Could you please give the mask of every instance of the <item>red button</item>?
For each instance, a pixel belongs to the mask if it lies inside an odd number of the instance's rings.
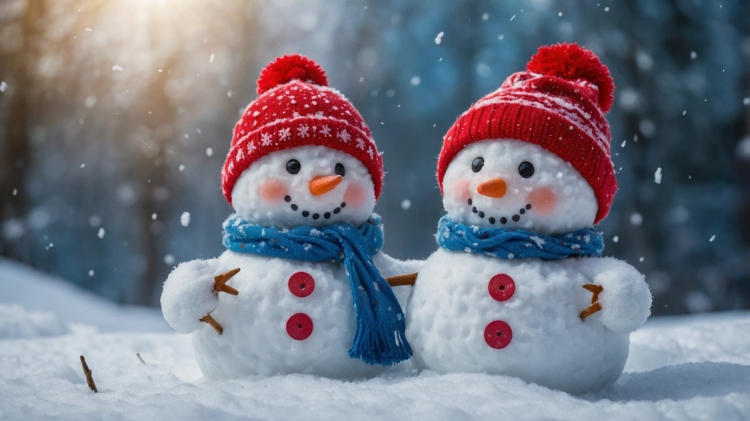
[[[309,316],[303,313],[298,313],[291,316],[287,321],[286,328],[288,335],[293,339],[301,341],[307,339],[311,334],[313,330],[313,321]]]
[[[312,276],[305,272],[297,272],[290,277],[288,283],[288,287],[292,294],[298,297],[306,297],[310,295],[313,291],[315,287],[315,283]]]
[[[505,274],[497,274],[489,281],[488,288],[490,296],[494,299],[501,302],[510,299],[513,295],[515,291],[515,284],[512,278]]]
[[[505,321],[496,320],[489,323],[485,329],[484,335],[486,343],[492,348],[497,349],[503,349],[512,341],[512,329]]]

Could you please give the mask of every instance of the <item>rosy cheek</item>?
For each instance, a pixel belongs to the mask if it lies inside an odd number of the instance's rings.
[[[550,213],[555,209],[557,202],[557,196],[551,188],[543,187],[545,188],[538,188],[531,192],[527,197],[527,203],[532,204],[532,211],[542,215],[546,215]]]
[[[260,184],[259,189],[259,193],[262,199],[268,202],[276,203],[282,201],[287,194],[287,190],[285,185],[281,181],[273,179],[267,179]]]
[[[359,185],[354,183],[350,183],[348,187],[344,196],[344,200],[348,206],[361,207],[365,200],[365,195],[364,188]]]
[[[451,189],[446,193],[453,198],[461,202],[466,202],[471,197],[471,193],[469,188],[470,184],[470,180],[466,179],[460,179],[454,183],[449,188]]]

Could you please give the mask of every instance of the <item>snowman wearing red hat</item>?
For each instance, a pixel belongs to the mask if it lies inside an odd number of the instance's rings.
[[[383,233],[379,216],[372,211],[381,190],[383,176],[382,161],[368,127],[353,105],[337,91],[328,87],[326,75],[318,65],[305,57],[295,55],[280,57],[263,70],[258,81],[258,98],[248,106],[235,128],[230,149],[222,173],[223,193],[236,212],[224,224],[223,245],[228,249],[216,259],[189,261],[178,266],[166,280],[161,300],[164,317],[179,333],[192,333],[195,356],[206,377],[223,378],[254,374],[304,373],[349,378],[370,375],[378,371],[378,366],[392,365],[411,357],[411,349],[404,336],[405,318],[398,302],[384,276],[414,270],[418,262],[400,262],[382,253]]]
[[[602,256],[603,238],[593,227],[608,214],[617,186],[610,154],[610,130],[604,116],[612,106],[614,85],[608,70],[593,53],[572,43],[541,47],[524,71],[509,76],[498,90],[482,98],[457,119],[444,138],[437,174],[447,215],[440,220],[436,237],[440,248],[427,259],[419,272],[407,312],[407,335],[413,347],[415,365],[439,372],[482,372],[515,376],[530,382],[576,394],[610,386],[622,373],[628,354],[629,334],[639,328],[650,314],[651,296],[643,275],[623,261]]]

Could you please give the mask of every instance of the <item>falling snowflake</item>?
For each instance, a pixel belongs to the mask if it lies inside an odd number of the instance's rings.
[[[331,132],[330,128],[326,125],[327,126],[323,126],[320,131],[322,135],[326,136],[324,137],[329,137],[331,136]]]
[[[348,143],[351,138],[351,136],[345,129],[338,133],[337,137],[339,137],[344,143]]]
[[[308,130],[309,130],[309,126],[305,125],[301,125],[297,127],[297,135],[302,138],[304,138],[309,137]]]
[[[266,133],[265,133],[261,135],[261,143],[263,146],[267,146],[271,144],[272,139],[270,134]]]
[[[357,148],[364,150],[366,148],[364,147],[365,143],[364,140],[360,139],[362,138],[357,138]]]
[[[280,140],[283,141],[287,140],[291,137],[291,133],[290,128],[284,128],[280,130],[279,129],[278,135],[279,133]]]
[[[191,217],[189,212],[184,212],[181,214],[180,221],[181,225],[184,227],[188,227],[189,223],[190,223]]]

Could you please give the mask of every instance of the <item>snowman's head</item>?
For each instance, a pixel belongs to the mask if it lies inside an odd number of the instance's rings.
[[[320,226],[343,222],[358,226],[366,222],[372,214],[375,203],[380,194],[384,175],[382,158],[367,125],[359,112],[341,93],[329,87],[325,73],[315,62],[303,56],[292,55],[278,58],[263,69],[258,80],[258,98],[250,103],[235,127],[231,146],[222,171],[222,190],[227,200],[241,217],[249,222],[269,227],[290,228],[305,225]]]
[[[497,90],[480,99],[458,118],[445,135],[437,166],[437,178],[443,194],[445,208],[455,220],[486,226],[525,228],[542,233],[558,233],[592,226],[605,218],[612,204],[617,188],[616,174],[611,157],[611,132],[605,116],[613,104],[614,83],[607,68],[594,53],[576,44],[561,44],[541,47],[528,63],[525,70],[510,75]]]
[[[347,153],[322,146],[303,146],[270,153],[252,163],[241,175],[234,186],[232,193],[232,204],[236,212],[246,221],[260,225],[287,228],[305,225],[319,226],[342,222],[358,226],[364,223],[371,216],[376,201],[374,184],[368,170],[362,162]]]
[[[566,232],[593,226],[598,210],[597,199],[590,185],[573,166],[549,151],[537,145],[517,140],[500,139],[482,141],[471,144],[458,153],[448,166],[443,181],[444,196],[443,204],[450,217],[458,222],[485,227],[522,228],[546,234]]]

